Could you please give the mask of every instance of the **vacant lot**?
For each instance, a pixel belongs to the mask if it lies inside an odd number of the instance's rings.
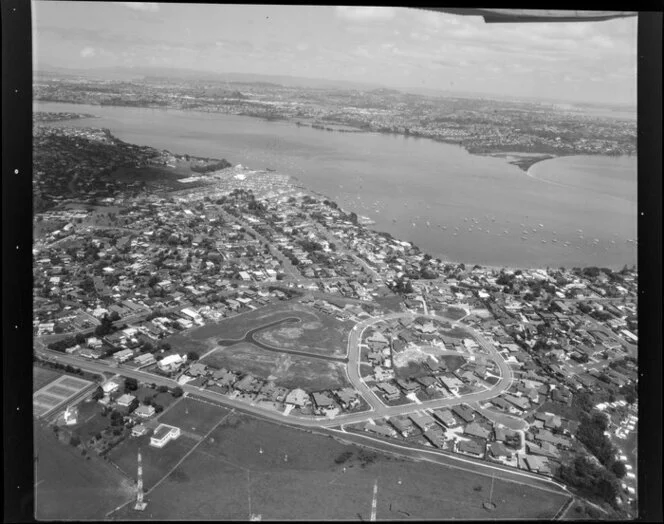
[[[118,518],[180,519],[184,518],[247,519],[253,514],[268,520],[315,519],[369,519],[374,485],[377,479],[377,519],[468,519],[551,518],[566,500],[566,496],[558,495],[496,477],[492,497],[498,508],[489,514],[481,505],[489,496],[492,481],[490,476],[426,462],[415,462],[368,450],[352,444],[343,444],[328,437],[261,421],[252,417],[233,414],[204,441],[169,478],[148,495],[149,506],[145,514],[139,515],[128,509],[118,514]]]
[[[275,321],[290,317],[297,316],[293,314],[294,308],[299,306],[289,301],[271,304],[261,308],[224,319],[218,322],[208,324],[204,326],[189,332],[186,336],[197,341],[204,341],[211,338],[218,339],[240,339],[250,330]]]
[[[53,370],[47,369],[40,366],[33,366],[33,392],[38,390],[50,383],[63,374]]]
[[[50,429],[35,423],[34,430],[35,453],[38,457],[35,474],[35,517],[40,520],[101,520],[106,513],[132,496],[132,482],[124,477],[113,467],[97,457],[85,458],[73,447],[59,442]]]
[[[190,432],[203,437],[218,422],[230,411],[220,406],[214,405],[201,401],[188,398],[183,398],[167,412],[159,418],[159,422],[172,425],[179,427],[184,431]]]
[[[353,325],[351,322],[342,322],[326,314],[300,309],[301,306],[294,312],[303,322],[291,324],[283,324],[260,332],[255,335],[260,342],[274,347],[299,350],[319,354],[343,357],[347,352],[348,335]]]
[[[246,343],[240,343],[229,347],[221,347],[211,354],[205,357],[201,362],[215,368],[225,368],[236,371],[247,372],[264,379],[274,380],[276,385],[286,387],[290,389],[299,387],[308,391],[313,391],[350,386],[342,363],[326,361],[297,355],[281,354],[262,349],[252,344]]]
[[[348,334],[354,323],[339,321],[308,306],[290,301],[272,304],[265,307],[195,329],[183,335],[177,334],[168,339],[172,347],[182,351],[195,351],[200,355],[214,347],[221,340],[237,340],[243,338],[250,330],[289,318],[300,318],[301,322],[278,325],[256,334],[257,338],[265,344],[279,348],[291,349],[332,356],[342,356],[346,355]]]

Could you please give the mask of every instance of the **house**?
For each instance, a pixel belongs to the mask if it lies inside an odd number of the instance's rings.
[[[419,392],[421,386],[416,382],[411,380],[401,379],[396,379],[397,384],[406,394]]]
[[[462,383],[458,378],[451,376],[444,375],[444,376],[439,377],[440,382],[446,387],[449,391],[456,390],[463,385],[463,381]]]
[[[438,426],[434,426],[424,432],[424,437],[436,447],[441,448],[444,446],[445,439],[445,435],[442,429]]]
[[[413,426],[409,419],[403,419],[398,417],[394,417],[389,419],[389,421],[402,436],[406,437],[412,432]]]
[[[336,405],[333,399],[330,398],[326,392],[315,392],[311,394],[315,407],[319,409],[329,409],[335,407]]]
[[[420,430],[425,431],[432,427],[436,425],[435,420],[429,415],[425,413],[418,413],[409,414],[409,418]]]
[[[141,436],[147,433],[148,429],[145,425],[141,424],[136,424],[132,429],[132,436],[137,437]]]
[[[561,427],[562,421],[560,416],[549,413],[545,413],[539,412],[534,415],[534,419],[544,422],[544,427],[551,429],[553,428],[557,428]]]
[[[116,361],[116,362],[121,363],[125,362],[133,357],[134,353],[131,349],[127,349],[114,353],[112,358]]]
[[[134,362],[140,366],[144,366],[152,364],[156,361],[154,355],[150,353],[144,353],[146,354],[142,354],[134,359]]]
[[[152,417],[155,413],[156,412],[154,407],[150,405],[140,405],[133,413],[137,416],[143,418],[148,418]]]
[[[188,369],[187,374],[193,377],[203,376],[207,375],[207,369],[206,365],[198,362],[194,362]]]
[[[136,397],[132,395],[128,394],[124,394],[117,399],[117,404],[118,406],[127,408],[128,407],[136,400]]]
[[[443,409],[441,410],[435,410],[433,413],[434,417],[439,420],[442,424],[448,428],[454,427],[458,425],[458,421],[456,419],[452,414],[449,409]]]
[[[186,359],[181,356],[177,354],[173,354],[165,357],[158,363],[158,367],[163,371],[167,372],[171,372],[175,371],[180,368]]]
[[[119,384],[118,383],[111,380],[110,380],[103,384],[102,386],[103,392],[108,395],[109,394],[114,392],[118,390],[119,386]]]
[[[523,458],[521,459],[528,470],[533,472],[545,474],[551,474],[551,472],[548,460],[544,457],[530,456],[523,456]]]
[[[484,455],[484,447],[479,443],[473,440],[467,441],[462,441],[458,443],[457,448],[458,452],[466,453],[474,456],[481,457]]]
[[[502,442],[491,442],[488,446],[488,452],[489,456],[495,459],[512,459],[512,453],[505,446]]]
[[[475,416],[473,410],[467,406],[463,405],[457,405],[452,408],[452,412],[458,417],[465,423],[467,424],[473,421]]]
[[[286,397],[285,402],[296,406],[301,407],[306,405],[310,403],[309,394],[305,391],[299,388],[291,391]]]
[[[335,396],[336,396],[340,403],[345,409],[349,409],[358,405],[359,405],[359,400],[357,397],[357,392],[352,388],[345,388],[335,392]]]
[[[180,436],[181,432],[180,428],[164,424],[159,424],[150,440],[150,445],[159,448],[163,448],[169,441],[177,439]]]
[[[487,440],[491,434],[490,430],[483,427],[476,422],[469,423],[464,429],[464,434],[480,438]]]
[[[383,391],[386,400],[395,400],[401,397],[401,391],[392,384],[388,382],[381,382],[376,385],[376,387]]]
[[[533,455],[544,456],[552,458],[555,458],[559,456],[558,450],[554,447],[550,446],[543,447],[531,442],[526,442],[526,449],[528,454]]]
[[[364,427],[364,430],[370,432],[374,433],[380,436],[387,437],[392,437],[396,436],[396,432],[392,429],[387,426],[383,425],[372,424],[367,422]]]
[[[530,401],[525,397],[518,397],[511,395],[507,394],[503,396],[507,402],[522,410],[527,410],[530,406]]]
[[[490,400],[491,404],[492,404],[500,409],[505,410],[509,410],[511,407],[511,405],[501,397],[497,397]]]

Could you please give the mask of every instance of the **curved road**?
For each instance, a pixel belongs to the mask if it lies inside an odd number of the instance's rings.
[[[254,338],[254,335],[259,332],[283,323],[303,322],[301,318],[295,317],[289,317],[249,330],[241,339],[223,339],[218,341],[218,345],[228,347],[241,342],[245,342],[253,344],[265,350],[280,353],[286,353],[305,357],[331,361],[347,363],[348,357],[338,357],[282,348],[270,346]]]
[[[340,414],[333,418],[310,416],[285,415],[280,412],[268,411],[214,392],[193,386],[180,385],[184,391],[279,421],[288,421],[305,427],[328,427],[365,422],[371,419],[404,415],[426,409],[439,409],[463,403],[483,402],[497,396],[509,388],[513,379],[512,370],[497,352],[494,347],[470,328],[465,328],[474,335],[478,343],[491,355],[501,371],[501,378],[491,389],[458,397],[426,401],[397,406],[388,406],[365,384],[360,375],[360,341],[365,328],[382,321],[405,317],[424,317],[440,321],[447,321],[445,317],[398,312],[360,322],[350,332],[348,344],[348,356],[346,370],[349,380],[369,405],[371,409],[360,412]],[[123,367],[113,367],[104,361],[90,361],[44,349],[38,349],[38,352],[51,356],[57,361],[98,372],[110,371],[141,380],[173,387],[179,385],[176,381],[147,372]],[[292,350],[278,350],[311,357],[315,355]],[[318,358],[346,361],[345,358],[318,356]],[[248,331],[244,339],[254,332],[267,326]],[[268,326],[285,321],[282,319]],[[277,350],[268,346],[271,351]]]
[[[349,338],[349,362],[347,368],[348,377],[350,381],[370,405],[373,418],[379,418],[402,415],[416,411],[449,407],[462,403],[484,402],[501,394],[511,386],[513,379],[513,373],[509,366],[490,343],[469,327],[463,326],[486,351],[499,368],[501,377],[497,383],[489,390],[473,393],[459,397],[423,401],[419,404],[412,404],[397,406],[388,406],[368,387],[362,378],[360,372],[361,353],[359,345],[365,330],[370,326],[386,320],[390,320],[402,317],[423,317],[439,321],[449,321],[449,319],[440,316],[404,313],[394,313],[379,318],[369,319],[358,324],[352,329]],[[346,416],[340,415],[336,420],[340,420]],[[343,423],[351,423],[344,418]]]

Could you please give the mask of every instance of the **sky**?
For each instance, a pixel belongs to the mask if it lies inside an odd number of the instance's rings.
[[[280,75],[374,83],[397,89],[424,88],[490,95],[636,105],[637,17],[595,22],[485,24],[481,16],[464,16],[398,7],[362,7],[94,2],[66,2],[42,0],[33,2],[33,64],[41,70],[51,66],[81,69],[121,66],[182,68],[221,73],[246,73]]]

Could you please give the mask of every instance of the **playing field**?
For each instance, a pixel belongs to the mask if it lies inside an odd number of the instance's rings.
[[[209,436],[215,440],[204,440],[172,475],[147,496],[148,510],[141,516],[129,508],[117,513],[116,518],[185,519],[247,519],[252,515],[260,515],[264,520],[327,519],[369,519],[376,481],[377,519],[523,519],[552,518],[568,497],[529,486],[527,480],[519,484],[496,477],[492,484],[491,476],[426,462],[415,462],[368,450],[352,444],[344,444],[328,437],[258,420],[250,416],[233,414]],[[497,508],[489,514],[481,504],[491,497]]]
[[[224,368],[236,371],[248,372],[265,380],[274,380],[275,384],[291,389],[299,387],[308,391],[315,391],[340,388],[350,386],[343,364],[341,363],[270,351],[248,343],[241,343],[228,347],[221,347],[200,361],[214,368]]]

